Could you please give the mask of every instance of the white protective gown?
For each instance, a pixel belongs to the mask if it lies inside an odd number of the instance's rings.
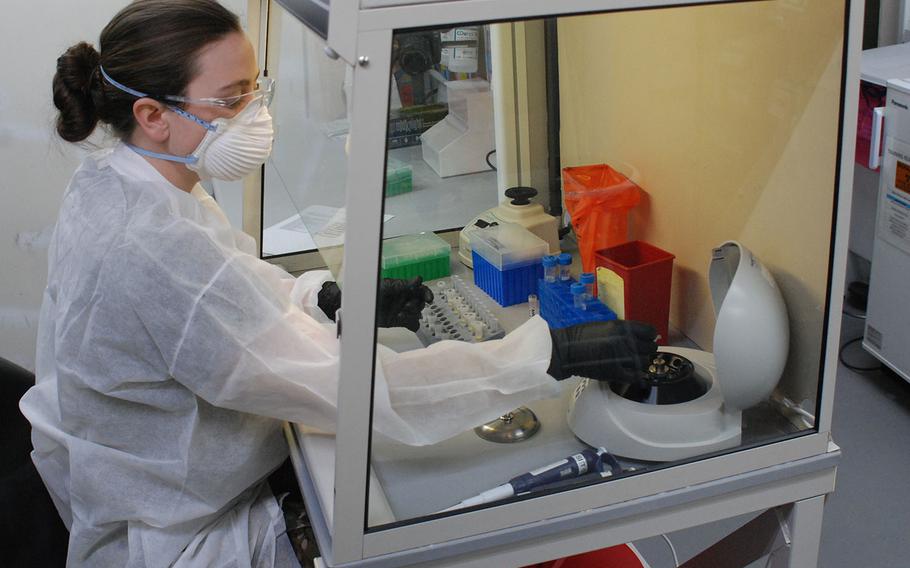
[[[169,184],[146,160],[122,145],[87,157],[66,190],[49,256],[49,274],[39,325],[36,384],[21,401],[21,409],[33,425],[34,460],[70,532],[69,566],[296,566],[285,536],[282,514],[264,479],[286,458],[288,451],[279,429],[283,419],[327,431],[334,431],[339,350],[333,325],[317,322],[315,295],[328,273],[310,273],[298,279],[250,254],[252,239],[231,229],[221,210],[198,186],[191,195]],[[383,434],[414,446],[438,442],[534,399],[556,394],[556,382],[546,375],[551,345],[545,322],[536,317],[503,340],[476,345],[445,341],[426,349],[401,354],[379,347],[376,379],[375,428]]]

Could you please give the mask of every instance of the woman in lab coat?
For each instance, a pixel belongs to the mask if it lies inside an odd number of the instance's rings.
[[[317,305],[328,274],[316,271],[295,279],[279,268],[257,259],[252,238],[232,229],[218,205],[200,188],[199,179],[239,179],[264,163],[272,147],[271,82],[260,79],[253,50],[234,15],[212,0],[142,0],[125,7],[101,32],[99,50],[84,42],[71,47],[58,60],[53,86],[59,136],[70,142],[83,141],[103,122],[119,142],[86,158],[73,177],[64,196],[49,256],[49,275],[40,318],[35,385],[20,403],[33,428],[34,460],[70,532],[68,563],[75,566],[296,566],[278,503],[263,479],[288,457],[279,421],[296,421],[331,433],[335,427],[338,345],[333,327]],[[653,329],[625,326],[576,328],[551,334],[542,319],[534,318],[503,340],[479,345],[448,342],[401,355],[380,347],[375,382],[374,422],[378,433],[412,445],[436,443],[529,401],[555,394],[555,380],[576,373],[603,379],[635,371],[653,349]],[[387,323],[411,319],[422,307],[426,290],[416,283],[394,286],[384,301],[398,306]]]

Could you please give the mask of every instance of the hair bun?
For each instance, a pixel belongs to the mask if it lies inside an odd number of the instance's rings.
[[[53,81],[53,98],[55,106],[60,112],[57,121],[57,131],[62,138],[70,142],[77,142],[85,139],[93,132],[98,120],[92,93],[93,80],[98,70],[101,55],[93,46],[85,42],[81,42],[68,49],[58,58],[56,72]]]

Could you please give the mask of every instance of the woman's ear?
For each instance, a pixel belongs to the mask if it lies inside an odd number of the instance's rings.
[[[138,126],[149,139],[157,143],[163,143],[167,141],[169,136],[169,127],[168,123],[164,118],[166,107],[158,101],[147,97],[138,99],[133,105],[133,114]]]

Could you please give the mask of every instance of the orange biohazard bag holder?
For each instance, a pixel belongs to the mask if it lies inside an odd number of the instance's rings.
[[[571,221],[577,236],[584,272],[593,272],[595,267],[595,251],[628,241],[628,211],[638,204],[641,198],[641,191],[639,187],[622,174],[605,164],[563,168],[563,186],[565,205],[571,217]]]

